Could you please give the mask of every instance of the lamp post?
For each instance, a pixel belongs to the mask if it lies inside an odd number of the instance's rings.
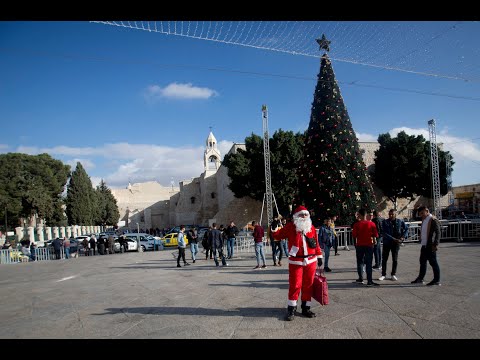
[[[138,222],[136,223],[137,227],[137,241],[138,251],[141,252],[142,252],[142,250],[140,242],[140,237],[139,232],[140,234],[139,228],[139,224]]]
[[[7,217],[7,206],[5,203],[5,242],[7,242],[8,238],[8,234]]]

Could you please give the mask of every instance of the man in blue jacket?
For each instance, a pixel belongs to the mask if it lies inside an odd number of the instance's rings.
[[[394,209],[390,209],[388,214],[389,218],[384,220],[382,225],[383,235],[382,269],[382,275],[379,279],[380,281],[385,280],[387,268],[387,263],[390,252],[392,253],[392,263],[391,280],[395,281],[398,280],[396,276],[398,254],[400,245],[405,239],[407,237],[408,229],[403,220],[396,218],[396,212]]]

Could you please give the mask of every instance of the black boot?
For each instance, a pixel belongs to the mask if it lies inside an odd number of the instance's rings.
[[[302,315],[307,316],[305,317],[311,318],[316,317],[316,314],[311,311],[309,306],[306,305],[306,301],[302,301],[302,306],[301,304],[302,310]]]
[[[288,306],[287,309],[287,314],[285,319],[286,321],[290,321],[294,320],[295,312],[296,307],[294,306]]]

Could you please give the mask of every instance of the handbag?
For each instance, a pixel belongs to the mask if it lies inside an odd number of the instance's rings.
[[[316,272],[314,278],[313,286],[312,297],[316,300],[322,305],[328,305],[329,301],[328,290],[328,286],[326,277],[323,275],[323,271],[321,272]]]

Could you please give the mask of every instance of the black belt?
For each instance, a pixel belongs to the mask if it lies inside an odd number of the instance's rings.
[[[307,258],[311,256],[316,256],[316,254],[309,254],[311,255],[296,256],[289,255],[289,257],[305,258]]]

